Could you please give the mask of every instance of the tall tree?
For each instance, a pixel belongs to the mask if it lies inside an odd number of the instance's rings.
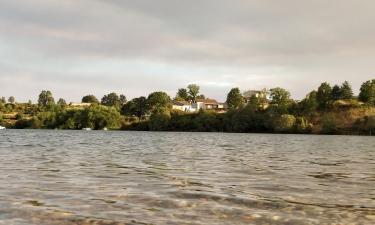
[[[318,89],[317,95],[317,99],[320,109],[326,109],[331,101],[332,99],[332,89],[330,85],[326,82],[323,82]]]
[[[43,90],[40,94],[38,100],[38,105],[44,107],[50,106],[54,104],[55,103],[52,93],[48,90]]]
[[[120,103],[121,105],[125,105],[127,101],[127,99],[125,95],[121,94],[120,97]]]
[[[228,94],[227,95],[227,101],[228,107],[234,109],[239,107],[244,104],[244,99],[241,93],[239,88],[232,88]]]
[[[120,97],[115,93],[113,92],[109,94],[104,96],[103,97],[101,101],[102,104],[106,106],[120,107],[121,104],[120,99]]]
[[[310,114],[314,113],[317,109],[318,108],[317,95],[317,91],[314,90],[307,95],[305,99],[304,99],[299,103],[301,111],[304,114]]]
[[[163,108],[169,108],[171,105],[171,98],[165,92],[157,91],[159,92],[154,92],[149,95],[147,99],[147,103],[151,110],[155,110]]]
[[[176,99],[181,99],[187,101],[189,100],[189,95],[188,90],[184,88],[180,88],[179,90],[178,88],[178,91],[176,95]]]
[[[342,94],[341,93],[341,88],[337,85],[335,85],[332,89],[331,96],[332,94],[332,98],[333,100],[337,100],[341,99]]]
[[[129,101],[124,105],[123,106],[121,110],[122,114],[129,116],[137,116],[141,121],[141,119],[148,111],[147,99],[145,97],[141,96],[142,97],[131,99],[133,100]]]
[[[352,88],[348,81],[345,81],[342,85],[340,89],[341,95],[341,99],[352,99],[353,97],[353,93]]]
[[[367,81],[362,84],[360,89],[359,100],[360,100],[365,103],[375,106],[375,79],[373,79],[368,81]]]
[[[270,94],[271,104],[282,105],[288,104],[290,101],[290,92],[285,89],[278,87],[276,88],[270,89]]]
[[[200,87],[198,85],[194,84],[189,84],[187,88],[188,88],[189,97],[194,103],[196,99],[198,94],[199,94]]]
[[[62,106],[66,106],[67,104],[65,100],[66,99],[60,98],[57,102],[57,104]]]
[[[206,99],[206,96],[203,94],[199,94],[201,95],[196,96],[196,99]]]
[[[292,101],[290,98],[290,92],[285,89],[278,87],[276,88],[270,89],[270,97],[272,106],[271,107],[274,111],[275,113],[280,114],[287,114],[289,109],[290,104],[291,106]]]
[[[87,95],[82,98],[82,103],[99,103],[98,99],[93,95]]]
[[[8,99],[8,102],[12,104],[16,103],[15,102],[15,97],[14,96],[10,96]]]

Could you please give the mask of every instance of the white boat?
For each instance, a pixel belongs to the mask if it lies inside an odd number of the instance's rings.
[[[108,128],[104,127],[103,130],[104,131],[108,131]]]
[[[89,131],[93,130],[90,128],[82,128],[82,130]]]
[[[6,128],[7,127],[0,126],[0,130],[5,130]]]

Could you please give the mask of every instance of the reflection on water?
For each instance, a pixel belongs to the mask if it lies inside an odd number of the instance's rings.
[[[19,131],[7,130],[0,132],[0,224],[47,224],[174,224],[178,225],[243,224],[375,224],[375,138],[368,137],[243,134],[187,133],[48,131]]]

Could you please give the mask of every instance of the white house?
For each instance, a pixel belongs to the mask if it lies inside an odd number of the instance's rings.
[[[196,111],[192,108],[192,104],[186,101],[174,101],[172,107],[173,110],[177,110],[187,112],[192,112]]]
[[[173,104],[172,109],[187,112],[197,112],[200,110],[214,110],[218,112],[225,112],[227,109],[227,104],[225,103],[219,103],[214,99],[198,99],[193,103],[192,103],[184,101],[174,101]]]

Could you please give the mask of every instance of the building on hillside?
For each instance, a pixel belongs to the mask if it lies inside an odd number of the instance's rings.
[[[228,108],[226,103],[220,103],[215,100],[216,99],[212,99],[206,98],[208,99],[197,99],[195,103],[192,104],[194,109],[195,108],[198,112],[200,109],[207,110],[224,111],[228,110],[226,109]]]
[[[218,102],[214,99],[198,99],[193,103],[185,101],[174,101],[173,104],[172,109],[187,112],[197,112],[200,110],[213,110],[219,113],[224,112],[226,112],[227,108],[228,108],[226,103],[220,103]]]
[[[243,95],[244,98],[246,103],[248,103],[249,102],[251,98],[255,96],[257,98],[267,99],[268,95],[268,91],[265,89],[261,90],[249,90],[244,92]]]
[[[244,92],[243,95],[245,104],[249,103],[252,97],[256,97],[259,101],[260,107],[264,109],[268,108],[269,104],[268,95],[268,91],[265,89],[261,89],[263,90],[249,90]]]
[[[193,110],[192,105],[190,102],[184,101],[173,101],[172,109],[175,110],[177,110],[187,112],[192,112],[196,110]]]

